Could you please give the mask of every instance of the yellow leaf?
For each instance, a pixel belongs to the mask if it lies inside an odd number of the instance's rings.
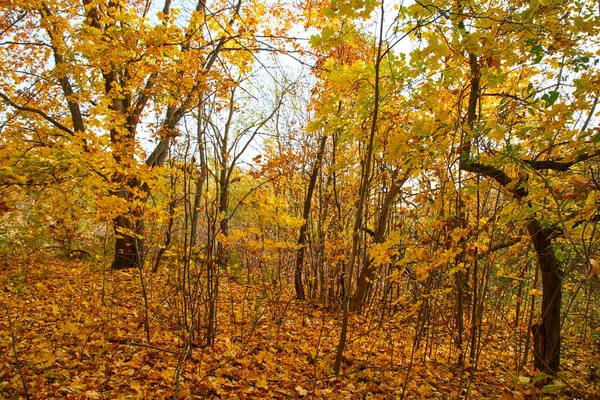
[[[87,391],[83,394],[85,398],[92,399],[101,399],[102,397],[102,395],[98,392],[94,390],[91,390]]]
[[[300,386],[296,386],[295,389],[301,397],[302,396],[306,396],[308,393],[308,391]]]
[[[538,289],[531,289],[530,291],[530,295],[534,296],[538,296],[538,297],[542,295],[542,291]]]
[[[167,368],[161,372],[160,376],[166,380],[172,380],[173,378],[175,369],[173,368]]]
[[[77,325],[71,322],[67,322],[61,327],[60,332],[62,334],[73,334],[77,332]]]
[[[257,388],[266,389],[268,389],[268,384],[266,380],[266,379],[262,378],[258,378],[256,385]]]
[[[490,129],[491,129],[489,133],[488,132],[488,137],[497,141],[501,141],[505,139],[506,128],[499,124],[494,122],[487,124]]]
[[[598,261],[594,259],[590,259],[589,261],[590,265],[590,274],[592,274],[592,275],[600,273],[600,263],[598,263]]]
[[[129,385],[131,389],[135,390],[138,393],[142,393],[141,386],[140,382],[136,381],[131,381]]]
[[[48,354],[45,358],[44,356],[44,367],[47,368],[51,367],[53,365],[57,358],[52,354]]]

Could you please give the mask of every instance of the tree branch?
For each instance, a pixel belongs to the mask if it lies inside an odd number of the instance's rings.
[[[53,118],[48,115],[44,112],[38,109],[26,106],[20,106],[14,102],[4,93],[0,92],[0,98],[1,98],[12,107],[20,111],[32,113],[36,114],[40,116],[49,122],[57,128],[63,131],[72,136],[75,135],[73,131]]]
[[[523,160],[524,163],[528,165],[535,170],[544,170],[567,171],[574,165],[580,162],[588,160],[595,157],[600,156],[600,149],[590,153],[585,153],[577,156],[573,161],[567,162],[559,161],[565,158],[560,158],[553,160],[535,161],[537,160]]]
[[[499,183],[503,187],[509,191],[512,195],[518,199],[522,199],[528,195],[528,190],[520,185],[511,185],[514,180],[501,170],[495,167],[475,162],[470,160],[464,161],[461,158],[460,164],[460,168],[466,171],[478,174],[492,179]]]
[[[74,132],[85,132],[85,127],[80,105],[78,102],[71,100],[74,93],[73,87],[66,74],[62,72],[60,72],[57,77],[64,94],[71,116]],[[63,56],[58,51],[55,45],[53,44],[52,45],[55,66],[60,67],[64,62]],[[46,4],[42,3],[42,10],[39,11],[43,18],[52,16],[51,11]],[[46,30],[53,43],[58,37],[48,26]],[[87,147],[87,142],[83,144]],[[60,38],[61,42],[63,39],[61,36]]]

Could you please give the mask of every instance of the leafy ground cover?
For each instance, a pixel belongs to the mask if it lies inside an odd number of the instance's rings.
[[[146,336],[145,309],[139,275],[134,271],[107,273],[90,262],[51,260],[26,261],[21,265],[3,266],[0,296],[0,398],[73,399],[202,398],[246,399],[255,398],[315,398],[338,399],[377,398],[385,399],[404,398],[499,398],[504,399],[553,398],[599,398],[600,378],[595,368],[600,362],[598,347],[582,346],[575,331],[565,334],[563,371],[553,380],[525,369],[517,375],[513,369],[515,354],[511,331],[502,322],[488,321],[485,326],[487,342],[476,369],[456,368],[456,352],[443,335],[432,334],[426,343],[414,348],[415,326],[410,309],[386,318],[351,317],[350,335],[342,372],[337,377],[331,373],[342,315],[338,309],[293,300],[292,289],[276,293],[261,284],[250,285],[232,276],[223,276],[221,280],[217,338],[213,347],[193,346],[189,357],[184,358],[185,340],[177,326],[178,306],[175,291],[168,283],[168,271],[153,275],[147,283],[150,342]]]

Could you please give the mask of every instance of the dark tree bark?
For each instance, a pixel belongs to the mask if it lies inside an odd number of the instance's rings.
[[[131,219],[124,216],[119,216],[114,219],[114,228],[116,237],[115,244],[115,254],[111,268],[116,270],[141,267],[143,260],[144,248],[143,240],[141,234],[142,226],[141,221],[137,221],[133,222]],[[137,234],[131,234],[128,232],[134,232]]]
[[[113,226],[115,234],[114,260],[110,268],[115,270],[131,268],[141,268],[145,257],[143,211],[140,205],[132,205],[133,209],[129,213],[120,215],[113,219]],[[138,179],[132,178],[121,184],[121,188],[113,192],[114,195],[122,199],[126,200],[128,204],[133,204],[135,200],[145,203],[149,195],[149,189],[146,184],[141,183]],[[163,165],[167,156],[170,137],[162,141],[148,159],[145,163],[150,167]],[[117,181],[124,181],[127,179],[121,175],[117,177]]]
[[[555,229],[544,229],[535,216],[531,216],[527,224],[527,230],[535,249],[540,269],[542,273],[542,297],[541,324],[531,329],[534,336],[535,367],[541,371],[551,374],[557,373],[560,365],[560,344],[562,284],[560,269],[560,264],[555,254],[552,243],[552,236],[557,233]],[[476,162],[471,156],[471,138],[467,133],[461,140],[459,165],[462,170],[480,175],[496,181],[519,202],[526,202],[529,192],[524,182],[516,182],[502,170],[496,167]],[[480,73],[478,56],[470,52],[469,59],[471,74],[471,85],[467,113],[467,124],[473,131],[473,124],[477,117],[477,109],[480,99]],[[553,160],[537,161],[521,160],[523,164],[529,165],[533,170],[549,170],[566,171],[577,162],[584,161],[596,156],[596,153],[586,153],[583,157],[579,157],[575,162],[562,162],[562,160]],[[460,24],[460,28],[464,30],[464,25]]]
[[[553,248],[552,237],[558,233],[554,228],[543,228],[540,223],[535,217],[531,217],[527,225],[528,234],[534,246],[540,269],[542,273],[542,294],[541,325],[531,328],[534,335],[534,366],[541,371],[551,374],[557,374],[560,365],[561,325],[562,280],[559,262]],[[464,170],[482,175],[493,179],[508,191],[519,201],[524,201],[529,193],[523,185],[510,185],[513,180],[502,171],[492,167],[473,162],[464,162],[462,166]]]
[[[132,268],[142,268],[145,255],[144,236],[143,210],[138,206],[134,206],[135,208],[128,213],[119,215],[113,219],[113,227],[115,234],[115,239],[114,256],[111,269],[118,270]],[[135,196],[145,202],[148,195],[148,188],[136,179],[133,179],[128,182],[122,184],[120,190],[113,192],[113,195],[126,200],[130,204],[134,204]],[[126,178],[120,176],[121,181]]]
[[[392,183],[385,197],[384,202],[381,208],[373,236],[373,243],[383,243],[385,239],[385,234],[388,222],[390,210],[396,198],[400,192],[401,188],[408,178],[411,171],[410,169],[401,180],[397,180],[398,171],[395,170],[392,177]],[[356,312],[360,312],[364,305],[372,285],[373,280],[375,276],[376,268],[373,264],[371,258],[367,257],[364,265],[358,277],[356,290],[350,301],[350,311]]]
[[[533,243],[542,275],[542,287],[543,291],[541,315],[542,319],[540,324],[531,328],[534,335],[534,365],[538,370],[553,374],[557,373],[560,365],[560,356],[561,338],[560,333],[561,325],[562,279],[559,262],[552,247],[552,231],[541,227],[540,223],[533,218],[527,225],[528,233]]]
[[[327,139],[327,135],[322,135],[319,148],[313,168],[311,172],[308,188],[303,207],[303,216],[304,222],[300,229],[298,241],[298,249],[296,257],[294,281],[295,285],[296,299],[301,300],[305,300],[305,295],[302,277],[304,258],[306,247],[308,228],[308,221],[310,214],[313,195],[324,152]]]

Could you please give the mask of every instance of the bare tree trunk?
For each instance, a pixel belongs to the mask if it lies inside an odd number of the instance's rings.
[[[174,220],[174,216],[176,204],[176,199],[173,197],[169,203],[168,214],[169,212],[169,219],[166,232],[165,233],[165,239],[162,247],[160,247],[156,255],[155,259],[153,263],[152,272],[156,273],[158,270],[162,261],[164,254],[168,249],[171,243],[172,239]],[[171,189],[175,190],[173,182],[172,183]]]
[[[115,244],[115,253],[111,269],[116,270],[132,268],[142,268],[144,254],[143,229],[143,224],[141,219],[133,218],[122,215],[116,217],[113,221],[113,225],[116,237]]]
[[[369,188],[374,139],[377,128],[377,124],[379,113],[380,89],[380,69],[382,58],[383,49],[384,9],[382,5],[381,10],[381,18],[378,25],[380,29],[375,62],[375,81],[373,110],[371,124],[361,177],[359,197],[353,229],[353,234],[352,247],[345,274],[345,280],[344,284],[345,288],[342,304],[343,309],[342,324],[339,341],[336,350],[336,356],[334,366],[334,374],[339,374],[341,366],[343,353],[345,349],[347,337],[349,315],[350,297],[355,260],[358,252],[359,236],[363,220],[363,212],[364,210]]]
[[[196,185],[193,206],[192,212],[190,241],[192,246],[196,246],[196,241],[198,234],[198,223],[202,197],[203,193],[203,187],[205,183],[208,168],[206,164],[205,149],[204,140],[205,140],[202,121],[202,102],[199,103],[197,113],[197,132],[198,152],[200,159],[200,168],[199,175],[196,181]]]
[[[527,225],[527,229],[533,243],[542,275],[542,297],[541,324],[536,324],[531,327],[534,338],[534,366],[539,370],[552,374],[556,374],[560,365],[560,353],[561,339],[560,334],[561,324],[562,280],[559,263],[552,247],[552,231],[544,229],[536,219],[532,219]]]
[[[390,210],[401,188],[408,178],[411,171],[410,168],[401,180],[397,181],[398,170],[393,171],[392,182],[381,209],[377,223],[375,228],[373,242],[376,243],[383,243],[385,238],[385,233],[388,222]],[[368,293],[371,288],[376,268],[368,256],[358,278],[356,291],[352,297],[350,304],[350,310],[354,312],[360,312],[365,302]]]
[[[303,216],[304,222],[300,229],[298,241],[298,249],[296,259],[294,281],[295,285],[296,299],[301,300],[305,300],[305,296],[302,277],[304,258],[306,247],[308,228],[308,222],[310,215],[313,194],[321,165],[327,139],[327,135],[323,134],[320,143],[318,152],[310,176],[309,184],[303,207]]]

